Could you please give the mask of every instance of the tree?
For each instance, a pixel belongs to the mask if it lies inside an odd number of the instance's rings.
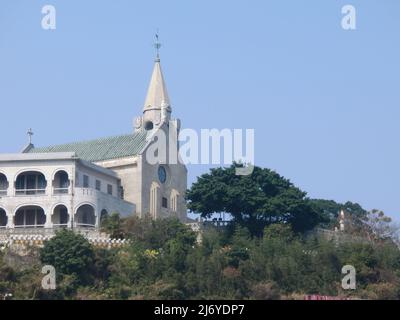
[[[306,193],[296,187],[288,180],[271,170],[255,167],[253,173],[248,176],[240,176],[235,173],[238,164],[233,164],[230,168],[211,169],[210,173],[201,175],[187,193],[188,207],[192,212],[200,214],[205,218],[209,218],[215,213],[227,212],[231,214],[234,222],[249,229],[252,235],[260,236],[265,226],[277,223],[289,223],[296,232],[303,232],[311,229],[322,221],[322,217],[311,205]]]
[[[349,201],[343,204],[336,202],[332,200],[316,199],[311,199],[310,202],[313,208],[323,216],[324,218],[323,222],[320,226],[327,228],[332,228],[338,224],[338,217],[341,210],[344,210],[346,213],[348,218],[360,222],[365,220],[368,212],[364,209],[357,203],[354,203]]]
[[[367,213],[366,217],[362,221],[362,228],[361,228],[363,235],[367,237],[370,241],[390,241],[398,243],[399,233],[399,229],[398,225],[394,224],[390,217],[386,216],[384,212],[380,210],[375,209]]]
[[[44,247],[40,250],[40,259],[43,264],[51,265],[55,267],[57,274],[71,275],[75,277],[79,283],[87,283],[91,278],[92,270],[94,262],[94,252],[92,247],[88,241],[82,235],[78,235],[71,231],[67,230],[63,230],[58,232],[55,237],[45,243]]]
[[[108,215],[104,217],[104,218],[101,222],[101,230],[106,233],[110,235],[111,238],[118,239],[123,239],[124,237],[122,227],[122,221],[120,217],[119,213],[115,212],[108,216]]]

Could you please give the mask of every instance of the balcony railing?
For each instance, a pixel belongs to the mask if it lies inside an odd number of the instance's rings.
[[[54,224],[53,222],[52,227],[52,228],[57,229],[61,229],[68,228],[69,226],[69,224],[68,223],[62,224]]]
[[[27,229],[25,228],[34,229],[43,228],[46,226],[43,224],[39,225],[15,225],[14,227],[17,229]]]
[[[68,194],[69,192],[69,188],[54,188],[53,191],[53,193],[57,195],[64,194]]]
[[[45,194],[46,189],[16,189],[16,195],[41,195]]]
[[[45,195],[46,193],[46,188],[43,188],[39,189],[15,189],[15,195],[18,196],[26,196]],[[86,196],[93,196],[97,194],[98,193],[109,196],[115,198],[115,196],[110,194],[99,191],[93,188],[89,188],[75,187],[75,194]],[[55,195],[63,195],[70,194],[71,189],[72,188],[69,187],[65,188],[53,188],[52,190],[52,194]],[[0,196],[7,196],[8,194],[7,190],[0,190]]]
[[[97,227],[93,224],[87,224],[79,223],[75,223],[75,226],[79,228],[79,227],[82,228],[86,228],[84,229],[89,228],[93,228]]]
[[[52,228],[26,228],[10,229],[0,228],[0,243],[3,239],[7,240],[11,236],[35,236],[39,235],[47,237],[51,237],[55,235],[58,229]],[[97,237],[103,236],[98,229],[92,228],[75,228],[72,229],[75,233],[80,234],[86,237],[96,238]]]

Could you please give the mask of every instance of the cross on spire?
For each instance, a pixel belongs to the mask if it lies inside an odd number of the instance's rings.
[[[157,30],[157,33],[155,35],[155,40],[156,40],[154,44],[154,49],[155,47],[157,56],[156,61],[159,61],[160,60],[159,51],[162,46],[162,45],[159,41],[159,35]]]
[[[31,128],[30,128],[27,133],[29,141],[29,144],[32,144],[32,137],[34,134]]]

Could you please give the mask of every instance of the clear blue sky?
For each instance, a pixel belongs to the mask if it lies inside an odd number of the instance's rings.
[[[152,44],[155,31],[159,28],[162,44],[162,61],[175,116],[181,118],[185,128],[254,128],[256,132],[256,165],[274,169],[308,192],[311,197],[358,202],[368,209],[379,208],[396,217],[400,211],[400,151],[399,147],[400,125],[400,0],[294,0],[254,1],[218,0],[157,0],[136,1],[130,0],[45,0],[0,0],[0,152],[18,152],[27,141],[26,132],[30,126],[35,130],[34,143],[40,146],[131,132],[133,117],[140,114],[153,65],[154,51]],[[50,3],[57,8],[57,31],[44,31],[41,27],[41,7]],[[350,3],[357,8],[357,31],[344,31],[341,27],[341,7]],[[190,183],[208,167],[190,166]]]

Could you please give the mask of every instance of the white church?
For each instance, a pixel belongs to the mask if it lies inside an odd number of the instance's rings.
[[[135,119],[132,133],[86,141],[43,147],[37,147],[32,144],[32,130],[28,132],[30,139],[29,143],[20,153],[10,154],[0,154],[0,229],[12,231],[36,230],[40,228],[53,230],[57,228],[82,228],[98,230],[103,217],[117,211],[123,217],[134,215],[141,217],[148,214],[155,219],[167,217],[177,217],[184,223],[187,218],[186,202],[184,197],[187,187],[187,170],[184,164],[179,163],[173,164],[164,163],[150,164],[145,157],[146,152],[155,142],[154,137],[162,130],[165,134],[169,148],[169,131],[172,126],[180,130],[180,120],[171,118],[172,110],[158,55],[157,56],[143,110],[143,115]]]

